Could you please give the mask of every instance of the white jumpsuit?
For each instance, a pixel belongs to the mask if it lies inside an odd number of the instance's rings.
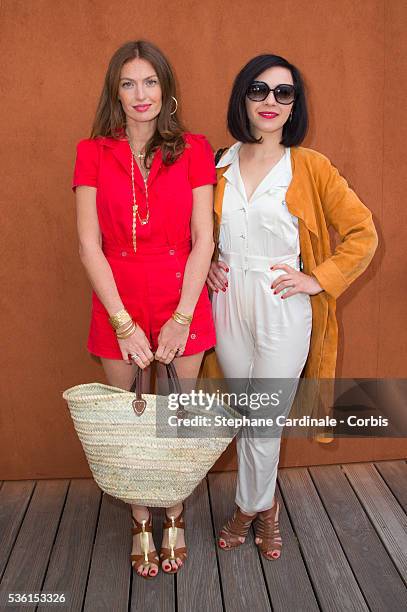
[[[299,270],[299,250],[298,219],[290,214],[285,203],[285,196],[292,177],[290,149],[286,148],[285,154],[260,183],[248,202],[239,167],[239,151],[241,143],[234,144],[218,163],[218,168],[231,164],[224,174],[226,180],[219,239],[219,260],[225,262],[229,268],[227,289],[213,294],[212,302],[217,338],[216,353],[226,378],[233,379],[234,390],[245,391],[238,386],[250,381],[251,390],[264,392],[267,385],[274,392],[273,379],[281,391],[282,379],[287,379],[284,388],[284,398],[276,413],[286,415],[290,411],[299,378],[308,354],[312,323],[311,303],[308,294],[300,293],[283,300],[280,296],[286,292],[274,294],[270,284],[285,270],[270,271],[270,266],[277,263],[285,263]],[[281,432],[259,437],[251,426],[243,426],[237,436],[238,476],[235,502],[243,512],[252,513],[271,508],[275,489],[281,437]],[[252,413],[249,417],[258,416]]]

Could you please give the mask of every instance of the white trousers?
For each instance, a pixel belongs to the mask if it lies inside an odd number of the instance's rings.
[[[291,255],[278,258],[255,257],[223,252],[220,257],[229,267],[227,292],[214,293],[212,303],[217,336],[216,354],[224,373],[236,393],[244,391],[249,383],[251,392],[274,392],[283,388],[282,401],[277,409],[269,407],[271,417],[281,414],[287,415],[291,409],[300,375],[308,355],[312,323],[312,313],[310,299],[307,294],[300,293],[285,299],[280,298],[286,291],[275,295],[270,287],[274,279],[285,272],[281,270],[270,271],[270,265],[283,262],[299,270],[298,257]],[[237,434],[238,477],[235,502],[243,512],[253,513],[271,508],[275,490],[281,438],[281,428],[275,429],[268,435],[259,437],[259,429],[244,425]]]

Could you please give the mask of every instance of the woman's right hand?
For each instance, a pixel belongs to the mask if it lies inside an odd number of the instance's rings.
[[[151,346],[144,332],[139,325],[136,324],[136,328],[132,335],[124,339],[117,338],[123,359],[130,365],[134,362],[142,369],[146,368],[154,360],[154,356],[151,350]],[[139,358],[133,359],[129,359],[129,354],[133,354],[131,353],[137,354]]]
[[[228,286],[228,278],[226,274],[229,270],[225,263],[221,261],[216,262],[212,262],[210,268],[207,279],[207,284],[210,289],[217,292],[220,290],[225,291]]]

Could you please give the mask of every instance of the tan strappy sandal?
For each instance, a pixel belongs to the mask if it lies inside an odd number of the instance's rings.
[[[237,538],[242,537],[246,538],[252,522],[256,517],[257,513],[250,515],[245,514],[237,507],[233,516],[220,531],[218,538],[218,546],[223,550],[230,550],[239,546],[244,543]],[[225,545],[220,544],[221,540],[225,541]]]
[[[149,552],[149,537],[148,533],[152,533],[152,515],[149,511],[149,518],[138,522],[132,514],[132,519],[135,526],[132,529],[132,535],[140,534],[140,542],[142,554],[131,554],[131,560],[132,566],[138,576],[148,579],[154,578],[158,575],[159,559],[156,550]],[[138,573],[137,570],[142,566],[143,568],[147,567],[152,563],[157,564],[157,573],[153,575],[150,575],[150,568],[146,575]]]
[[[268,560],[276,560],[281,557],[282,542],[279,529],[278,516],[279,518],[280,504],[276,501],[272,508],[268,510],[266,515],[259,513],[258,517],[255,524],[255,538],[262,538],[262,542],[257,544],[258,547],[264,558]],[[279,556],[275,556],[277,552]]]
[[[172,567],[171,561],[175,561],[177,563],[176,559],[179,558],[183,563],[187,556],[187,547],[183,547],[175,548],[177,537],[177,529],[185,529],[184,512],[184,507],[178,517],[173,516],[169,517],[165,514],[166,519],[163,524],[163,529],[169,529],[169,547],[161,547],[160,554],[161,566],[164,572],[168,574],[177,573],[182,566],[180,564],[176,569]],[[165,570],[163,564],[168,561],[171,566],[171,570]]]

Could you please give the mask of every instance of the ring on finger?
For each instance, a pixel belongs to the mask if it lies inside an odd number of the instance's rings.
[[[136,353],[131,353],[130,356],[134,361],[140,358],[140,356]]]

